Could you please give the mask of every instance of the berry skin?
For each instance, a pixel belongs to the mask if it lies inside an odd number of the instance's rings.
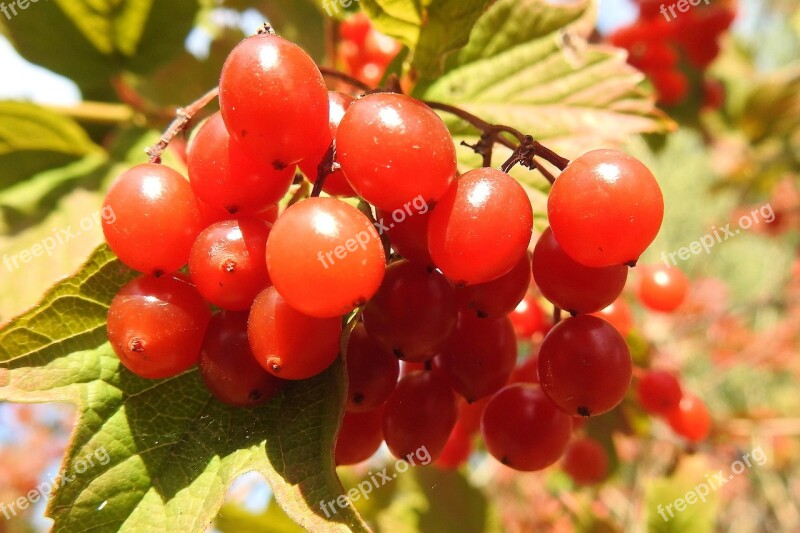
[[[526,383],[539,384],[538,363],[538,355],[531,355],[514,369],[509,379],[509,383]]]
[[[144,378],[157,379],[175,376],[187,370],[197,362],[203,340],[211,315],[208,307],[194,287],[181,278],[166,275],[157,278],[152,276],[140,276],[122,287],[112,301],[108,313],[107,328],[110,343],[123,365],[134,374]]]
[[[316,182],[319,164],[323,161],[328,149],[336,134],[340,122],[349,106],[356,100],[352,97],[341,92],[329,91],[329,134],[327,135],[320,151],[305,159],[300,164],[301,170],[312,183]],[[350,185],[341,169],[338,169],[327,175],[322,189],[327,193],[334,196],[356,196],[355,192]]]
[[[135,270],[147,274],[158,274],[175,272],[187,263],[191,246],[202,229],[202,224],[200,211],[188,181],[176,171],[159,164],[140,164],[122,174],[110,187],[103,205],[103,213],[110,212],[115,216],[103,218],[103,231],[108,245],[124,264]]]
[[[199,291],[207,301],[223,309],[230,310],[248,310],[257,295],[270,284],[266,263],[266,243],[270,231],[267,223],[253,218],[243,218],[236,220],[223,221],[211,225],[201,233],[192,248],[189,264],[191,276]]]
[[[494,393],[506,384],[515,365],[517,353],[516,339],[511,321],[506,317],[495,319],[480,319],[461,314],[456,328],[448,340],[441,354],[438,358],[441,368],[454,390],[471,403]]]
[[[552,328],[542,343],[539,354],[539,376],[542,389],[549,399],[564,412],[573,416],[594,416],[608,412],[621,402],[629,388],[632,371],[632,364],[629,350],[624,340],[612,325],[592,315],[579,315],[562,321]]]
[[[413,373],[401,379],[385,406],[383,424],[383,432],[386,443],[393,455],[398,458],[405,458],[424,447],[433,462],[440,456],[456,423],[458,412],[456,395],[450,388],[445,378],[436,370]]]
[[[515,267],[506,274],[490,282],[458,288],[456,294],[460,311],[469,313],[479,318],[500,318],[513,312],[526,295],[531,279],[531,256],[526,252]]]
[[[224,210],[233,215],[242,214],[254,215],[280,200],[287,192],[294,178],[294,167],[290,165],[283,169],[279,170],[255,161],[230,139],[221,115],[217,113],[210,117],[199,129],[190,147],[188,158],[188,169],[191,186],[197,198],[212,208]]]
[[[511,320],[518,338],[523,339],[530,339],[536,332],[544,332],[547,326],[544,313],[535,298],[530,295],[526,295],[509,316]]]
[[[661,264],[656,265],[650,265],[642,269],[639,279],[638,293],[639,299],[644,306],[652,310],[668,313],[675,311],[685,300],[689,289],[689,280],[683,272],[676,267],[668,267]]]
[[[615,327],[623,337],[627,337],[634,328],[634,318],[630,307],[624,299],[620,298],[598,312],[591,314],[605,320]]]
[[[320,319],[307,316],[292,308],[273,287],[269,287],[256,297],[250,312],[248,323],[248,335],[251,349],[258,363],[268,371],[277,377],[289,380],[299,380],[309,378],[322,372],[332,364],[338,355],[341,329],[341,320],[337,318]]]
[[[457,423],[451,433],[445,447],[436,463],[439,468],[455,470],[467,462],[472,452],[472,436],[468,433]]]
[[[699,398],[693,395],[688,394],[683,397],[680,402],[678,407],[669,413],[667,419],[670,426],[675,432],[692,442],[700,442],[706,439],[710,432],[712,421],[705,403]]]
[[[432,358],[442,349],[447,339],[456,326],[457,312],[454,289],[447,279],[437,271],[430,271],[422,266],[403,260],[391,264],[387,269],[385,278],[381,287],[364,309],[363,318],[367,332],[404,361],[424,361]]]
[[[292,307],[312,317],[327,318],[344,315],[370,300],[381,284],[385,270],[384,250],[377,232],[367,217],[355,208],[337,199],[318,197],[305,200],[291,206],[279,217],[271,230],[267,245],[267,265],[273,285]]]
[[[399,376],[399,362],[393,353],[368,335],[362,323],[359,323],[353,330],[349,337],[346,356],[346,361],[348,380],[348,392],[346,408],[350,411],[368,411],[376,408],[385,402],[394,390]]]
[[[638,399],[643,408],[650,413],[663,416],[667,416],[674,410],[678,408],[683,395],[679,381],[670,373],[663,371],[647,371],[639,381],[636,390]]]
[[[608,476],[609,466],[608,456],[604,448],[595,440],[586,438],[574,441],[570,443],[563,458],[563,469],[573,480],[576,485],[592,485],[601,482]]]
[[[247,332],[248,313],[222,312],[212,317],[205,335],[199,361],[200,374],[208,390],[220,401],[230,405],[242,407],[251,407],[265,402],[277,394],[284,387],[284,382],[266,371],[257,363],[250,349]]]
[[[335,447],[335,461],[337,466],[357,464],[368,459],[379,449],[383,439],[382,425],[383,421],[383,405],[372,410],[363,412],[346,411],[339,431]]]
[[[477,433],[480,429],[480,425],[484,410],[491,398],[491,395],[482,399],[472,403],[468,403],[462,400],[459,406],[458,426],[465,432],[471,435]]]
[[[556,462],[563,454],[570,437],[572,425],[569,417],[554,407],[537,386],[528,384],[514,384],[506,387],[493,396],[486,406],[481,423],[481,433],[487,449],[492,456],[505,465],[520,471],[531,471],[540,470]]]
[[[219,88],[219,100],[222,117],[232,138],[256,161],[280,170],[318,153],[329,132],[328,92],[322,76],[311,57],[297,45],[275,35],[255,35],[244,40],[233,49],[226,60],[221,73]]]
[[[456,174],[456,156],[454,143],[447,128],[439,116],[419,100],[399,94],[381,93],[366,96],[351,105],[340,123],[336,136],[337,158],[349,182],[362,198],[385,212],[399,209],[419,198],[431,206],[444,195]]]
[[[596,150],[587,153],[572,161],[556,180],[548,199],[548,215],[553,234],[565,253],[579,263],[593,268],[634,263],[653,240],[661,225],[664,208],[662,193],[652,173],[637,159],[616,150]]]
[[[378,210],[377,214],[379,223],[383,224],[387,229],[385,230],[394,250],[404,258],[427,267],[434,265],[428,249],[428,227],[431,211],[427,210],[427,204],[423,209],[416,212],[399,222],[395,221],[391,212]]]
[[[481,168],[466,173],[456,181],[432,212],[429,224],[429,250],[436,266],[457,285],[486,283],[506,274],[520,261],[530,243],[533,217],[531,204],[523,187],[506,173],[492,168]]]

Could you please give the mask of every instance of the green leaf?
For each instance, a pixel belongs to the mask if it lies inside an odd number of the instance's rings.
[[[77,274],[54,287],[35,308],[0,329],[0,400],[19,402],[67,401],[79,405],[79,417],[73,438],[64,458],[62,475],[48,506],[48,513],[55,521],[54,530],[76,532],[98,530],[145,531],[196,531],[205,529],[215,516],[233,479],[249,471],[258,471],[268,479],[280,504],[299,525],[317,531],[367,531],[365,526],[350,505],[328,520],[319,509],[319,500],[332,500],[343,492],[334,470],[332,444],[341,415],[344,377],[341,361],[316,378],[289,384],[286,390],[266,405],[253,409],[237,409],[225,406],[209,396],[196,369],[167,380],[144,380],[123,369],[106,339],[105,321],[109,303],[118,288],[134,276],[102,245]]]
[[[291,520],[275,501],[271,500],[265,511],[260,514],[254,514],[236,505],[230,504],[223,505],[214,523],[216,529],[224,533],[261,533],[267,531],[271,533],[301,533],[305,531]]]
[[[570,156],[600,145],[620,143],[636,133],[666,130],[671,123],[655,109],[654,104],[637,86],[643,75],[626,64],[623,52],[608,46],[587,44],[583,32],[587,24],[574,24],[584,13],[585,5],[552,5],[540,0],[498,0],[477,22],[465,47],[448,62],[445,74],[431,84],[418,86],[415,96],[455,104],[490,122],[512,126],[535,137],[554,149]],[[463,122],[446,117],[454,132],[464,133]]]
[[[411,63],[421,78],[433,78],[441,73],[446,55],[467,44],[473,26],[490,2],[489,0],[360,0],[363,8],[379,31],[396,38],[411,50]]]
[[[668,533],[690,531],[698,533],[709,533],[713,531],[718,503],[717,493],[709,488],[708,479],[716,472],[700,457],[688,457],[683,459],[679,469],[674,475],[668,478],[653,480],[645,485],[645,502],[647,518],[647,531],[655,533]],[[685,500],[690,492],[695,503],[689,505]],[[709,491],[703,496],[704,502],[698,499],[699,492],[705,492]],[[674,506],[680,499],[684,502],[678,504],[682,510]],[[706,488],[699,488],[702,484]]]
[[[0,101],[0,190],[43,170],[59,167],[101,150],[91,140],[85,131],[73,120],[36,105],[24,102],[8,101]]]

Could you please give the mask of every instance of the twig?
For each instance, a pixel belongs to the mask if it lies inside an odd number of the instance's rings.
[[[219,90],[216,86],[200,98],[188,106],[177,111],[176,117],[156,144],[152,147],[147,149],[148,158],[151,163],[161,163],[161,157],[164,151],[172,140],[186,128],[194,116],[218,96]]]

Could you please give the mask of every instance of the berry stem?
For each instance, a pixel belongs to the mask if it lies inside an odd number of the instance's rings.
[[[370,92],[374,91],[374,88],[358,79],[352,76],[332,68],[321,66],[318,67],[323,76],[337,79],[345,83],[365,92]]]
[[[157,143],[146,151],[148,155],[150,163],[161,164],[161,157],[164,151],[172,140],[186,128],[195,115],[216,98],[217,98],[219,91],[218,87],[215,87],[188,106],[177,110],[176,117],[169,126]]]
[[[338,163],[335,162],[336,150],[335,140],[332,141],[325,154],[322,160],[317,167],[317,178],[315,182],[310,197],[317,197],[321,195],[326,178],[338,168]]]

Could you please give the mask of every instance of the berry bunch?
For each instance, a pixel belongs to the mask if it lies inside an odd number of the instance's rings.
[[[704,440],[709,434],[711,427],[711,418],[703,401],[695,395],[683,393],[680,383],[674,375],[666,371],[652,370],[643,373],[638,382],[636,389],[636,396],[641,406],[650,414],[666,419],[673,431],[692,442],[698,442]]]
[[[631,25],[619,29],[607,38],[611,43],[628,51],[628,62],[648,76],[654,85],[660,104],[669,107],[678,105],[686,100],[695,88],[701,94],[704,107],[713,108],[721,107],[724,99],[724,89],[719,81],[705,76],[705,71],[720,52],[719,38],[729,28],[735,17],[735,7],[724,2],[706,6],[702,4],[685,11],[676,10],[674,5],[658,0],[638,0],[640,10],[639,19]]]
[[[556,155],[548,156],[562,168],[547,202],[550,225],[529,254],[534,214],[525,189],[504,170],[484,167],[458,175],[455,146],[448,129],[430,105],[399,93],[376,92],[358,98],[328,91],[320,70],[301,48],[267,31],[244,40],[231,52],[223,68],[219,88],[220,110],[200,126],[188,153],[188,180],[151,156],[151,162],[127,170],[112,186],[104,203],[118,215],[103,226],[108,244],[124,263],[143,274],[121,289],[109,306],[108,336],[123,365],[143,378],[167,378],[197,364],[211,394],[231,405],[252,406],[268,399],[291,381],[313,377],[328,368],[339,355],[343,324],[348,322],[345,356],[348,385],[345,414],[335,451],[338,465],[366,460],[384,440],[393,454],[401,458],[423,447],[444,465],[459,465],[470,452],[472,436],[480,430],[488,451],[504,464],[523,471],[545,468],[564,454],[574,425],[573,419],[607,412],[621,402],[631,381],[631,358],[624,339],[608,322],[593,315],[619,296],[629,270],[658,232],[664,210],[661,192],[651,172],[635,158],[613,150],[592,151],[569,163]],[[539,354],[517,366],[518,340],[545,329],[543,311],[529,293],[532,277],[544,297],[573,316],[555,324],[544,339]],[[521,152],[552,153],[523,135],[511,161],[522,162]],[[289,194],[298,166],[315,185],[311,197],[303,186]],[[289,195],[293,199],[280,214],[276,203]],[[358,197],[359,209],[335,195]]]
[[[381,80],[387,67],[401,50],[401,46],[396,40],[377,31],[363,12],[359,12],[343,21],[339,27],[338,57],[345,71],[370,86],[376,86]]]

